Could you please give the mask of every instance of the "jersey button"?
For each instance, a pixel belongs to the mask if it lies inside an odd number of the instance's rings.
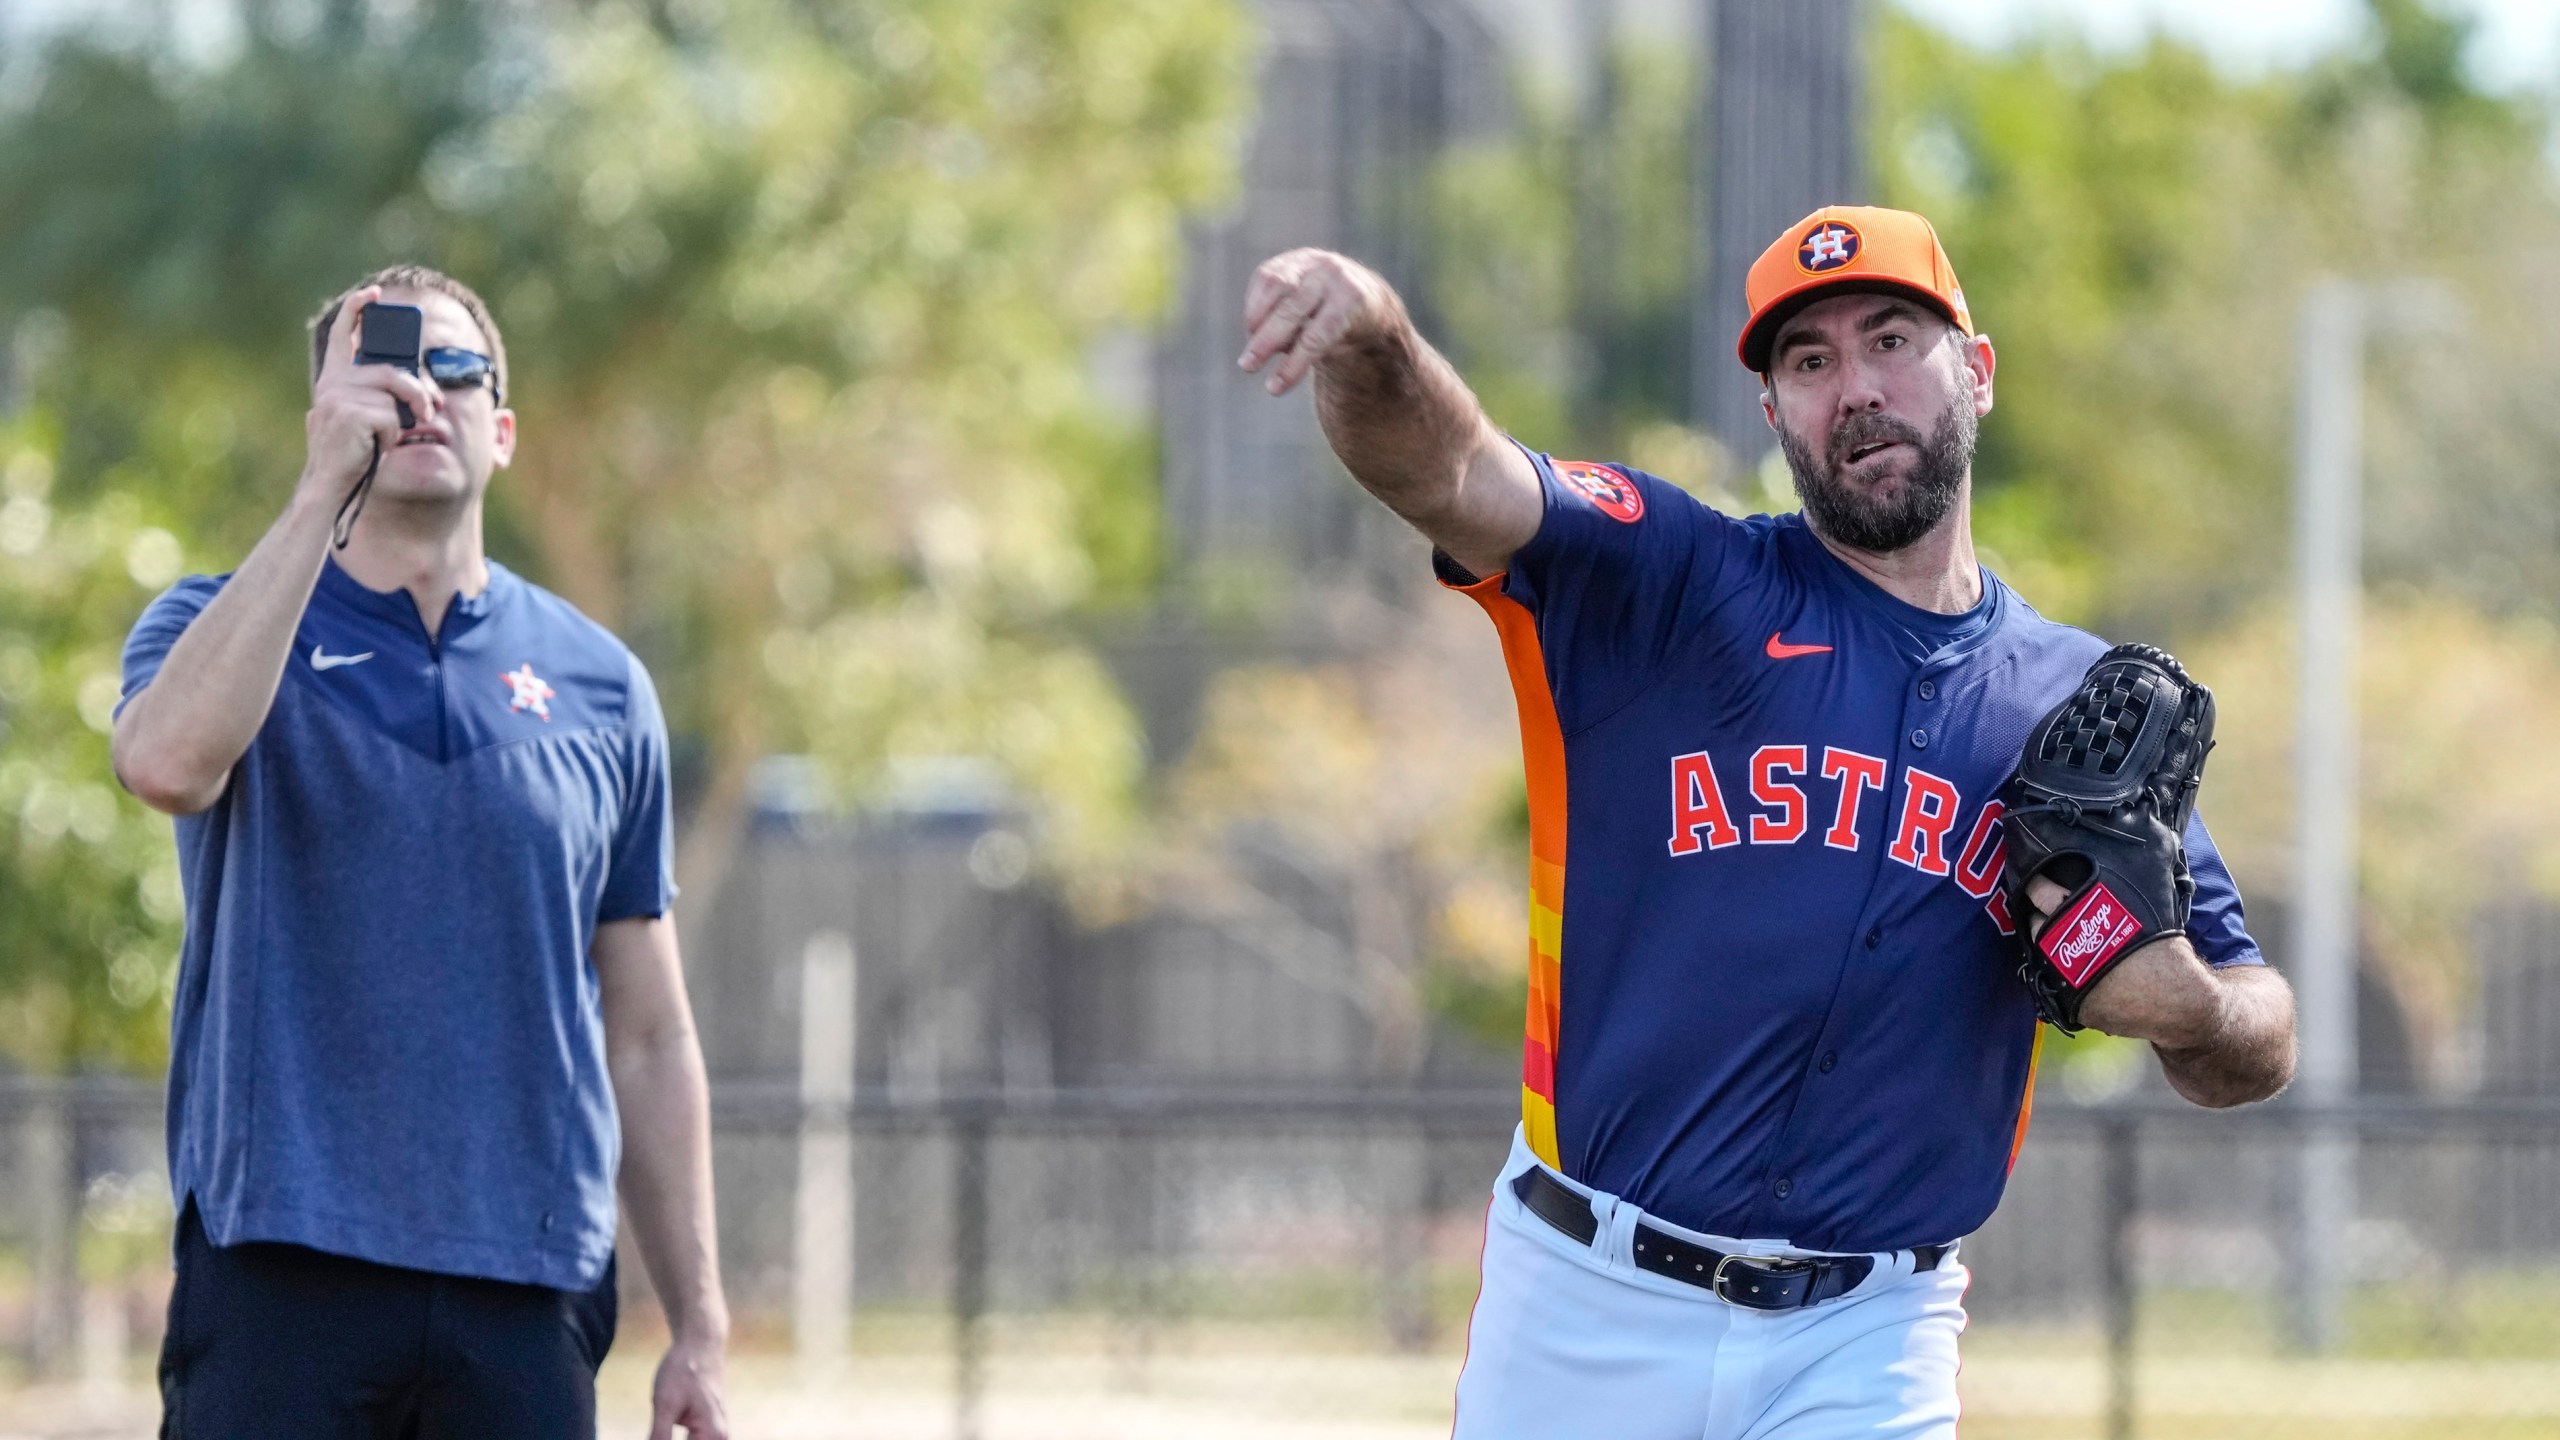
[[[1777,1199],[1784,1200],[1791,1195],[1793,1187],[1791,1179],[1782,1177],[1773,1184],[1773,1194]]]
[[[1880,945],[1882,936],[1880,927],[1871,928],[1864,938],[1865,948],[1874,949]]]
[[[1917,684],[1917,696],[1923,701],[1933,700],[1936,692],[1936,688],[1933,680],[1923,679]]]
[[[1928,742],[1928,732],[1924,729],[1916,729],[1911,733],[1910,742],[1914,749],[1926,749]]]
[[[1838,1058],[1836,1052],[1827,1052],[1820,1057],[1818,1068],[1821,1072],[1826,1074],[1832,1072],[1836,1067]]]

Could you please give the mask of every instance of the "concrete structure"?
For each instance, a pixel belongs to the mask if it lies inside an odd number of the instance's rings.
[[[1733,358],[1733,339],[1746,315],[1742,286],[1751,263],[1781,228],[1822,204],[1860,202],[1866,198],[1863,159],[1863,0],[1709,0],[1713,16],[1710,44],[1714,81],[1702,91],[1701,130],[1711,140],[1697,151],[1697,233],[1705,238],[1706,265],[1693,303],[1692,378],[1695,423],[1716,435],[1739,466],[1755,465],[1774,446],[1757,404],[1760,386]]]

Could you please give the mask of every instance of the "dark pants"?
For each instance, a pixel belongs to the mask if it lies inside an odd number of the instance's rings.
[[[175,1283],[159,1374],[164,1404],[163,1440],[591,1440],[596,1434],[594,1376],[613,1339],[617,1318],[613,1267],[593,1291],[580,1293],[394,1268],[284,1244],[211,1245],[191,1204],[179,1222]]]

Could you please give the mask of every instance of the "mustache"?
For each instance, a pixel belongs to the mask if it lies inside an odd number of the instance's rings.
[[[1878,441],[1903,443],[1918,449],[1926,448],[1928,437],[1915,426],[1898,418],[1873,412],[1862,412],[1839,423],[1831,430],[1827,453],[1832,468],[1836,469],[1845,463],[1847,455],[1860,445]]]

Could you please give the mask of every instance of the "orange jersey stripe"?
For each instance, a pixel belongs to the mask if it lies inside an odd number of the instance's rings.
[[[2036,1028],[2030,1059],[2030,1065],[2020,1105],[2007,1168],[2013,1171],[2029,1129],[2036,1081],[2046,1029],[2040,1021]]]
[[[1499,574],[1462,589],[1486,611],[1497,630],[1519,715],[1530,816],[1531,883],[1530,992],[1525,1020],[1523,1126],[1533,1150],[1547,1165],[1561,1169],[1555,1126],[1555,1061],[1558,1045],[1566,837],[1566,784],[1563,740],[1534,619],[1525,607],[1504,595]]]

